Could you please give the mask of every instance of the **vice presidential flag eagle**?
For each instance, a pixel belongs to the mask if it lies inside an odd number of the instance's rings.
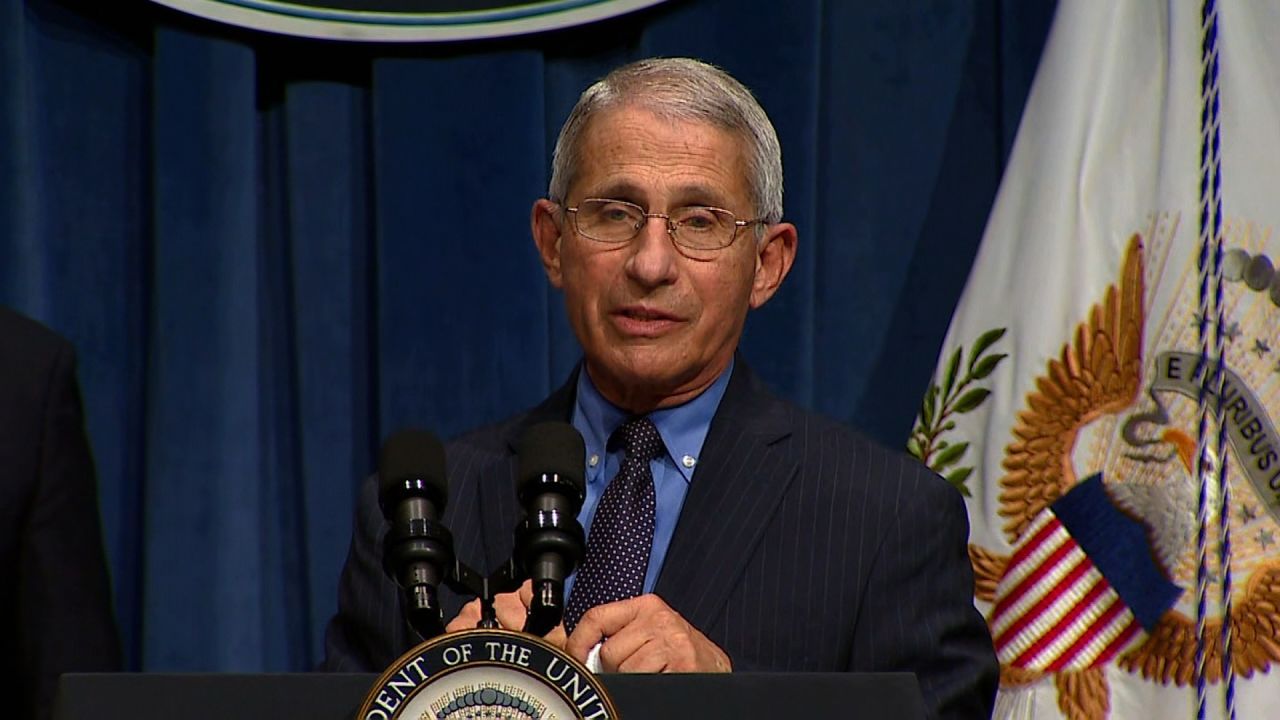
[[[1247,0],[1195,3],[1177,0],[1060,3],[992,215],[909,447],[968,495],[977,603],[988,617],[1002,668],[996,718],[1076,718],[1280,717],[1280,333],[1280,4]]]

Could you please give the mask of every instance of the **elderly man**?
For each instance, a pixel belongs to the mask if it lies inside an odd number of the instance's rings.
[[[492,568],[509,558],[519,512],[513,495],[514,445],[528,425],[550,419],[571,421],[587,441],[587,499],[580,518],[588,531],[586,557],[567,585],[566,626],[548,636],[581,660],[600,642],[600,660],[607,671],[910,671],[916,673],[932,715],[965,718],[989,716],[998,671],[985,623],[973,606],[965,509],[957,492],[915,461],[771,395],[735,353],[748,312],[771,299],[793,266],[797,229],[782,220],[782,158],[773,125],[747,89],[722,71],[696,60],[645,60],[617,69],[584,92],[557,139],[549,198],[535,202],[530,225],[549,282],[563,291],[569,318],[585,356],[574,376],[540,406],[497,426],[467,434],[447,447],[452,498],[446,515],[461,559],[478,568]],[[327,633],[327,669],[378,671],[415,643],[400,614],[395,586],[381,572],[380,539],[385,529],[371,482],[366,485],[340,593],[340,608]],[[497,603],[503,626],[521,627],[528,588]],[[473,600],[449,626],[474,627],[479,612]]]

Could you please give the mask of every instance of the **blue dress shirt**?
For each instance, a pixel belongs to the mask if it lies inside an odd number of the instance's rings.
[[[645,593],[652,592],[661,569],[712,419],[727,387],[733,368],[732,361],[715,382],[702,393],[685,404],[652,412],[648,416],[661,436],[667,452],[650,461],[655,489],[655,523],[654,536],[644,586]],[[606,448],[609,437],[631,414],[609,403],[593,385],[584,367],[578,376],[572,424],[583,436],[586,448],[586,497],[578,519],[588,534],[598,504],[608,484],[617,473],[623,457],[621,449],[610,452]],[[569,597],[576,573],[565,581],[565,598]]]

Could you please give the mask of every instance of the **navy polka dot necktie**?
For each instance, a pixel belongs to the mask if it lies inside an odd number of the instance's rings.
[[[624,457],[618,472],[603,493],[590,527],[584,559],[575,579],[565,614],[565,628],[571,632],[583,614],[593,607],[642,594],[653,540],[655,519],[655,491],[650,461],[664,452],[665,447],[655,426],[646,416],[629,419],[614,432],[609,444],[620,443],[624,451]]]

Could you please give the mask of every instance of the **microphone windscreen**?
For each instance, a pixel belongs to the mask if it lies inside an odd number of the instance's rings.
[[[585,444],[579,432],[568,422],[541,422],[528,428],[522,437],[519,447],[519,464],[517,482],[517,492],[529,482],[547,474],[556,474],[569,483],[578,494],[584,492]]]
[[[386,508],[409,496],[425,496],[435,504],[437,512],[442,512],[448,496],[444,447],[432,432],[418,429],[405,429],[392,434],[385,442],[381,450],[378,469],[379,477],[379,501]]]

